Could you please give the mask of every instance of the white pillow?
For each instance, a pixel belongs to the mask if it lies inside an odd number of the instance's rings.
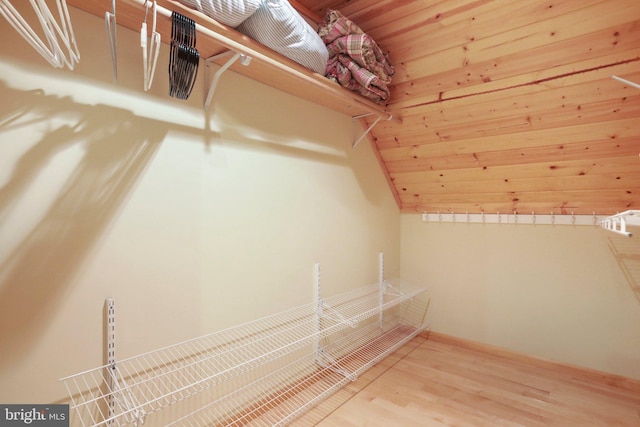
[[[177,0],[187,6],[197,10],[212,18],[220,23],[227,25],[231,27],[236,27],[255,12],[261,4],[262,0]]]
[[[287,0],[263,0],[263,4],[236,29],[242,33],[281,54],[318,73],[324,75],[328,58],[328,51],[323,41],[316,32],[289,3]]]

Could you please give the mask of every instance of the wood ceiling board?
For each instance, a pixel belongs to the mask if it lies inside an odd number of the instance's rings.
[[[485,58],[500,57],[558,43],[618,26],[626,22],[633,22],[640,6],[633,8],[612,8],[609,4],[598,1],[586,2],[564,1],[565,9],[556,7],[549,9],[545,2],[512,2],[516,7],[511,9],[502,7],[506,2],[492,2],[491,5],[500,5],[496,9],[484,11],[482,15],[476,16],[461,20],[454,25],[442,25],[441,21],[437,28],[422,26],[416,27],[415,32],[399,32],[405,39],[395,47],[395,38],[386,38],[385,42],[398,49],[405,62],[454,48],[473,62],[479,57]],[[402,48],[410,41],[423,45],[422,50],[414,50],[416,57],[403,54]],[[542,9],[544,13],[537,13],[537,9]]]
[[[638,116],[640,105],[640,97],[636,96],[623,99],[602,101],[595,104],[587,104],[576,106],[567,106],[547,111],[542,110],[532,114],[527,112],[503,117],[497,117],[483,121],[471,121],[457,125],[457,121],[447,122],[438,126],[426,118],[422,121],[396,127],[397,131],[383,136],[376,134],[377,146],[382,150],[404,148],[410,147],[416,150],[430,150],[429,146],[439,143],[450,142],[456,151],[477,144],[479,148],[470,148],[474,151],[480,150],[486,151],[490,148],[482,148],[495,142],[495,149],[500,149],[500,145],[521,144],[527,146],[536,145],[536,141],[542,144],[556,142],[564,142],[565,138],[575,141],[589,140],[589,136],[583,133],[594,130],[593,139],[598,140],[636,134],[632,124]]]
[[[625,51],[616,51],[604,57],[587,59],[583,61],[570,64],[560,65],[544,70],[539,70],[495,81],[484,82],[480,85],[458,85],[445,89],[439,84],[440,92],[420,92],[412,89],[411,97],[405,97],[401,100],[392,99],[389,108],[393,111],[403,111],[403,115],[412,114],[414,109],[427,105],[444,103],[473,103],[475,97],[495,95],[499,97],[505,92],[521,88],[538,88],[542,90],[569,84],[573,80],[582,76],[586,79],[608,78],[612,75],[623,74],[626,67],[630,72],[637,71],[640,63],[640,51],[635,48]],[[398,96],[398,88],[391,85],[392,95]]]
[[[609,157],[629,156],[637,158],[640,151],[640,143],[636,138],[620,141],[607,141],[596,144],[590,143],[562,144],[556,146],[540,147],[479,153],[474,153],[450,156],[428,157],[416,159],[396,161],[384,161],[389,174],[408,172],[429,171],[438,171],[471,168],[488,168],[498,166],[508,166],[550,162],[557,163],[562,161],[585,160],[594,161]]]
[[[634,199],[634,194],[639,192],[640,188],[626,190],[589,190],[575,191],[515,192],[511,193],[507,192],[474,194],[455,194],[439,196],[423,195],[400,195],[403,212],[447,212],[462,213],[499,212],[506,213],[515,211],[526,212],[565,214],[573,212],[577,214],[590,214],[595,211],[598,215],[607,215],[638,207],[637,195]]]
[[[498,166],[494,166],[486,168],[472,168],[432,171],[405,172],[391,174],[392,181],[402,190],[408,185],[430,182],[438,182],[445,183],[475,181],[533,178],[544,178],[565,177],[586,175],[600,175],[619,176],[637,173],[639,169],[637,157],[629,154],[629,156],[606,158],[599,158],[595,160],[579,160],[539,163]]]
[[[446,182],[439,180],[404,185],[401,194],[429,194],[433,195],[444,194],[466,194],[471,193],[475,194],[505,192],[516,192],[563,191],[579,191],[585,188],[593,190],[630,190],[640,187],[640,172],[618,173],[600,175],[590,174],[568,176],[521,178],[511,178],[507,171],[508,178],[501,178],[490,180],[471,179],[463,181]]]
[[[511,54],[528,54],[527,49],[543,47],[553,44],[553,49],[560,55],[559,48],[554,45],[559,41],[581,34],[588,34],[593,31],[590,27],[599,28],[590,21],[582,25],[569,25],[583,18],[569,14],[552,15],[548,21],[527,12],[528,7],[540,8],[543,2],[513,2],[518,8],[517,12],[501,6],[497,11],[491,10],[487,12],[487,16],[481,15],[468,22],[460,22],[459,27],[451,26],[432,28],[424,25],[416,28],[426,35],[401,33],[407,37],[394,42],[394,38],[384,39],[386,49],[390,51],[393,59],[398,58],[400,72],[394,77],[394,87],[405,81],[415,81],[426,75],[431,76],[460,69],[461,65],[475,64],[488,58],[502,58]],[[612,13],[608,5],[595,4],[604,10],[602,14],[584,7],[582,2],[568,2],[574,8],[578,8],[584,16],[598,15],[601,27],[617,21],[613,19],[606,20],[599,17]],[[616,13],[633,17],[627,9],[615,8]],[[483,22],[483,30],[474,28],[474,22]],[[555,7],[549,9],[545,6],[545,10],[559,11],[563,8]],[[456,82],[461,82],[467,80],[463,74]],[[494,64],[490,64],[487,70],[492,70]],[[414,54],[404,51],[411,48]],[[476,78],[483,72],[473,74]],[[400,85],[397,92],[403,92]],[[505,3],[493,2],[492,5]],[[483,82],[489,76],[483,76]]]
[[[640,127],[636,118],[629,118],[622,120],[600,122],[531,131],[520,134],[511,134],[447,141],[427,142],[422,144],[400,145],[380,149],[383,158],[388,161],[395,161],[420,158],[446,156],[475,153],[552,146],[557,146],[560,140],[564,144],[584,143],[626,139],[631,142],[635,140],[640,141]]]
[[[545,46],[540,47],[534,52],[529,51],[486,61],[476,63],[466,62],[462,59],[457,59],[448,52],[426,57],[432,63],[423,65],[423,71],[406,83],[399,83],[396,77],[392,86],[393,94],[391,108],[395,109],[430,102],[506,89],[523,85],[545,83],[559,78],[610,67],[626,62],[636,62],[640,59],[638,49],[640,31],[634,31],[635,24],[626,24],[626,29],[633,32],[630,37],[623,37],[624,41],[612,47],[601,39],[609,38],[609,34],[588,36],[594,41],[593,45],[581,46],[591,40],[572,40],[572,45],[563,49]],[[599,45],[600,49],[597,53],[591,46]],[[615,71],[608,70],[609,75]]]
[[[383,13],[379,15],[380,22],[386,22],[384,26],[371,31],[371,35],[389,45],[392,55],[396,55],[406,61],[431,55],[447,49],[454,48],[464,51],[464,46],[477,45],[483,40],[499,34],[504,34],[551,19],[600,1],[598,0],[579,2],[568,0],[557,2],[551,9],[546,2],[499,1],[471,2],[462,0],[454,4],[450,1],[432,6],[431,10],[418,10],[408,15],[402,20],[388,21]],[[507,37],[507,40],[512,42],[517,37]],[[455,21],[450,17],[453,13],[457,17]],[[419,6],[422,2],[412,2]],[[456,10],[450,10],[453,6]],[[447,5],[446,10],[443,5]]]
[[[620,99],[640,96],[636,89],[612,79],[610,75],[616,75],[632,81],[640,78],[640,56],[637,61],[592,71],[569,75],[542,82],[505,88],[493,91],[464,95],[450,99],[444,99],[408,108],[402,109],[404,126],[399,127],[392,123],[382,122],[376,129],[376,136],[383,138],[392,136],[396,131],[409,130],[418,130],[425,125],[437,126],[443,124],[447,125],[494,117],[503,111],[507,114],[514,114],[516,109],[529,111],[544,110],[553,106],[564,107],[573,105],[577,107],[585,103],[606,99]],[[414,127],[415,122],[421,126]]]

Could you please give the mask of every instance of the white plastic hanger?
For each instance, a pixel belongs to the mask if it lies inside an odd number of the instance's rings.
[[[39,0],[41,7],[45,12],[48,18],[48,21],[55,31],[57,35],[57,40],[60,40],[64,45],[66,49],[66,54],[63,54],[62,58],[65,64],[71,69],[73,69],[75,64],[79,62],[80,58],[80,54],[76,42],[66,2],[66,0],[57,0],[57,6],[61,27],[60,27],[46,4],[45,0]]]
[[[12,5],[9,0],[0,0],[0,12],[24,39],[54,67],[61,68],[67,65],[71,70],[78,61],[80,57],[67,7],[66,0],[57,0],[58,15],[60,20],[59,24],[44,0],[30,0],[43,31],[46,39],[46,44]]]
[[[112,12],[106,11],[105,14],[105,25],[109,41],[110,50],[111,54],[112,66],[113,77],[116,82],[117,80],[117,53],[116,18],[116,0],[112,0]]]
[[[143,54],[144,89],[145,91],[149,90],[152,84],[154,76],[161,43],[161,36],[156,30],[157,4],[155,0],[153,0],[153,6],[149,5],[148,0],[145,3],[145,18],[141,28],[141,46]],[[147,15],[150,7],[153,8],[152,32],[150,37],[149,50],[147,50]]]
[[[48,43],[43,42],[31,27],[11,4],[8,0],[0,0],[0,12],[20,35],[39,53],[53,66],[60,68],[59,50],[54,40],[50,37],[51,35],[45,23],[44,18],[35,4],[34,9],[43,28]]]

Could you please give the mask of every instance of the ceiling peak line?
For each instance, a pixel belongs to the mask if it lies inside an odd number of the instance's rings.
[[[456,100],[485,95],[520,88],[528,86],[532,86],[577,75],[601,70],[640,61],[640,56],[634,58],[615,62],[585,69],[570,72],[518,84],[490,90],[482,91],[461,95],[445,98],[444,95],[445,91],[439,92],[437,100],[407,106],[399,109],[405,110],[422,107],[439,103]],[[392,111],[394,106],[389,106]]]

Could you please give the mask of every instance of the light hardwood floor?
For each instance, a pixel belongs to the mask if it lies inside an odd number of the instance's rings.
[[[558,426],[640,426],[640,381],[559,364],[433,333],[428,337],[418,337],[299,420],[293,425],[300,426],[317,425],[323,427],[383,426]]]

